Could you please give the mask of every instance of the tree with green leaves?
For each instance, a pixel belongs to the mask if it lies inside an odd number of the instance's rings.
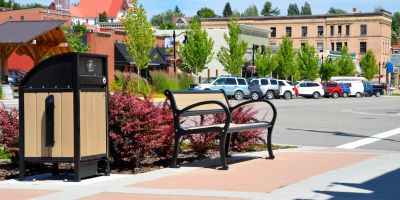
[[[293,79],[296,72],[296,67],[295,52],[293,48],[293,42],[289,37],[285,36],[283,39],[279,49],[277,53],[277,61],[278,65],[275,71],[275,73],[280,77],[278,78],[283,78],[287,79],[290,77]]]
[[[331,77],[339,75],[338,74],[338,65],[336,60],[332,60],[331,58],[329,59],[325,59],[321,66],[320,75],[322,80],[328,81],[332,78]]]
[[[68,44],[71,46],[74,52],[84,53],[88,53],[90,48],[88,44],[83,42],[83,36],[90,31],[82,24],[78,21],[78,22],[74,24],[71,28],[65,27],[63,29],[66,35]]]
[[[296,3],[292,3],[294,4],[289,4],[288,10],[288,14],[287,15],[289,16],[293,16],[300,15],[300,12],[298,7]]]
[[[328,10],[327,14],[347,14],[347,12],[345,10],[337,8],[332,7]]]
[[[241,76],[243,66],[245,62],[245,58],[244,56],[247,50],[248,46],[247,42],[239,40],[240,29],[240,25],[237,20],[231,18],[228,24],[229,34],[224,34],[224,38],[228,46],[229,47],[221,47],[221,48],[217,55],[217,58],[224,67],[225,71],[234,76]]]
[[[196,21],[190,25],[190,29],[186,32],[188,40],[187,44],[180,44],[180,50],[179,54],[182,59],[184,64],[179,66],[181,70],[189,74],[193,74],[197,75],[203,71],[208,63],[212,60],[213,56],[213,51],[212,53],[214,42],[208,35],[207,31],[201,29],[200,23]]]
[[[231,17],[233,13],[229,2],[228,1],[225,5],[225,6],[222,13],[223,15],[223,17]]]
[[[393,44],[397,43],[397,39],[400,35],[400,12],[395,12],[392,17],[392,30],[391,43]]]
[[[175,17],[181,17],[185,16],[184,13],[183,14],[177,5],[173,10],[171,9],[166,10],[166,11],[152,16],[151,20],[150,20],[152,25],[155,26],[161,26],[164,22],[164,26],[167,26],[168,28],[168,24],[169,20],[171,23],[172,18]],[[167,25],[165,25],[166,23]]]
[[[89,31],[86,26],[80,23],[80,21],[76,21],[78,22],[76,23],[72,26],[72,31],[75,32],[80,32],[85,33],[89,32]]]
[[[276,16],[280,15],[280,11],[277,7],[275,8],[272,7],[272,3],[270,1],[266,1],[260,14],[264,16]]]
[[[338,75],[343,76],[353,76],[356,70],[355,64],[354,63],[348,52],[348,48],[345,46],[344,45],[341,49],[341,56],[338,58],[337,59],[339,71],[338,70]]]
[[[147,19],[146,11],[141,3],[139,7],[137,1],[137,0],[132,0],[133,9],[129,9],[125,17],[122,21],[123,25],[124,24],[126,36],[127,48],[128,51],[134,60],[138,75],[140,75],[140,70],[148,67],[148,63],[151,61],[150,54],[153,48],[156,46],[155,41],[154,32],[151,27],[151,23]]]
[[[370,49],[368,49],[368,50],[364,56],[361,59],[360,65],[362,73],[362,76],[371,81],[378,72],[378,68],[375,56],[372,50]]]
[[[249,5],[242,14],[241,16],[244,17],[257,17],[259,16],[257,6],[253,4],[251,5]]]
[[[107,14],[106,11],[101,12],[103,13],[99,13],[99,22],[108,22]]]
[[[271,50],[272,49],[266,48],[264,54],[261,54],[260,51],[257,51],[256,54],[256,58],[255,63],[257,72],[260,77],[266,77],[271,74],[273,70],[277,67],[276,55],[273,54]]]
[[[319,76],[319,70],[320,70],[318,62],[318,57],[315,48],[307,43],[305,45],[301,47],[301,49],[298,53],[297,57],[297,61],[299,74],[301,79],[316,80]]]
[[[183,11],[182,13],[179,7],[178,6],[177,4],[174,9],[174,14],[172,14],[176,17],[183,17],[184,15]]]
[[[237,10],[235,9],[232,14],[232,17],[236,18],[240,18],[241,17],[241,13]]]
[[[301,15],[312,15],[312,10],[310,4],[306,1],[304,4],[304,6],[302,6],[301,11]]]
[[[212,18],[217,17],[216,13],[210,8],[206,7],[202,7],[201,9],[197,11],[197,13],[196,17],[201,18]]]
[[[391,38],[391,43],[392,45],[397,43],[398,39],[398,36],[396,32],[394,31],[392,31]]]

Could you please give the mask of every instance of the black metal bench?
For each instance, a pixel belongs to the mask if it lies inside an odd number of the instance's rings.
[[[195,134],[213,132],[218,132],[220,140],[220,154],[222,169],[228,169],[226,158],[229,148],[230,134],[245,131],[260,129],[268,129],[267,142],[267,147],[270,159],[274,159],[272,148],[271,137],[277,114],[276,108],[270,101],[262,99],[253,101],[247,101],[231,107],[227,98],[223,90],[207,90],[203,91],[195,90],[180,90],[176,91],[166,90],[165,94],[170,101],[171,107],[173,112],[174,120],[175,139],[174,144],[173,158],[170,167],[174,168],[178,168],[177,162],[179,146],[182,136],[191,134]],[[271,121],[260,121],[255,123],[243,124],[238,124],[232,123],[231,114],[234,110],[245,105],[257,102],[264,102],[272,108],[273,114]],[[222,124],[217,124],[201,126],[192,126],[186,127],[182,126],[181,117],[212,115],[210,114],[224,113],[226,116],[226,121]]]

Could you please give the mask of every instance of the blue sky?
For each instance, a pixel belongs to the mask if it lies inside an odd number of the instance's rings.
[[[164,11],[167,9],[171,9],[178,5],[181,10],[188,16],[193,16],[200,7],[211,7],[218,15],[222,15],[222,11],[226,2],[230,2],[232,9],[242,12],[245,8],[254,3],[258,8],[260,12],[265,0],[139,0],[139,2],[143,4],[148,13],[149,18],[153,15]],[[381,7],[393,13],[393,12],[400,11],[400,0],[307,0],[311,5],[313,14],[325,14],[330,7],[334,7],[343,9],[350,13],[353,7],[354,7],[363,12],[368,12],[372,11],[377,7]],[[303,0],[271,0],[274,7],[278,7],[281,11],[281,15],[286,15],[288,6],[291,3],[297,3],[300,9],[305,1]],[[53,0],[16,0],[14,1],[23,4],[36,2],[48,5]],[[70,0],[74,2],[78,0]]]

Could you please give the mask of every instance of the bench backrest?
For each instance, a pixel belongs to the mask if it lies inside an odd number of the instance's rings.
[[[228,100],[223,90],[168,90],[164,92],[171,102],[171,106],[174,111],[180,111],[185,108],[196,103],[207,101],[218,101],[225,105],[225,106],[229,108]],[[200,112],[207,113],[213,113],[224,112],[222,107],[216,104],[208,104],[206,105],[202,105],[189,110],[185,115],[195,115]]]

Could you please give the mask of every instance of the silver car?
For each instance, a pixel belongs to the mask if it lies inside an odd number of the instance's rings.
[[[224,90],[224,91],[228,97],[233,97],[237,100],[244,99],[242,98],[250,96],[249,86],[245,78],[237,77],[219,77],[209,83],[205,82],[198,84],[192,84],[189,89],[198,90]]]

